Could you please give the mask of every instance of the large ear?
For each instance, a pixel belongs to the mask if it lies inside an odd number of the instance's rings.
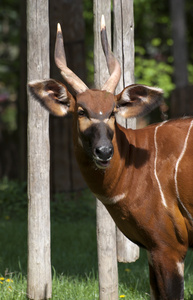
[[[127,118],[138,117],[144,115],[148,113],[158,106],[162,104],[163,100],[163,91],[162,89],[146,86],[144,85],[134,84],[125,88],[121,93],[116,96],[117,100],[117,113],[121,115],[122,117]]]
[[[37,81],[33,81],[28,84],[29,90],[36,100],[43,106],[52,114],[58,116],[65,116],[68,112],[72,112],[74,109],[75,100],[74,100],[73,96],[69,93],[67,89],[63,84],[58,81],[51,79],[47,79],[49,80]]]

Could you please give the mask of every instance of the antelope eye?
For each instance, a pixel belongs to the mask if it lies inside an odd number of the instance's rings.
[[[78,110],[78,115],[81,116],[87,116],[86,110],[85,112],[83,109],[79,109],[81,110]]]

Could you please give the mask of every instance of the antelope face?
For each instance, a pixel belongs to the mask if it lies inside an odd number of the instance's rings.
[[[114,133],[115,122],[115,118],[114,114],[117,114],[124,118],[130,118],[140,116],[150,111],[162,102],[162,90],[141,85],[132,85],[127,87],[119,94],[114,96],[113,94],[107,91],[94,90],[86,89],[86,91],[77,94],[75,98],[71,95],[65,86],[61,83],[52,79],[47,80],[31,82],[29,86],[30,91],[35,98],[52,114],[62,117],[71,112],[77,122],[77,133],[73,133],[77,136],[79,143],[87,154],[95,163],[98,168],[104,169],[108,167],[113,156],[113,146],[112,142]]]
[[[103,50],[106,58],[109,71],[111,75],[104,85],[102,91],[98,90],[90,90],[80,78],[79,78],[67,67],[62,34],[60,26],[58,25],[55,50],[55,60],[56,64],[61,71],[62,76],[75,92],[75,97],[70,93],[65,85],[60,82],[53,79],[34,81],[29,83],[29,90],[36,100],[40,102],[52,114],[62,117],[71,112],[77,122],[77,128],[73,135],[77,136],[79,144],[87,154],[95,163],[98,168],[104,169],[109,166],[114,151],[112,142],[114,133],[115,121],[114,113],[118,114],[124,118],[131,118],[143,115],[162,103],[162,97],[163,91],[160,89],[136,84],[128,86],[119,94],[114,96],[115,89],[120,79],[121,73],[121,69],[119,63],[115,58],[109,46],[106,34],[106,28],[102,17],[101,28],[101,35]]]
[[[77,102],[77,120],[78,140],[79,144],[83,147],[85,151],[95,163],[98,168],[104,169],[109,166],[114,151],[112,141],[114,133],[114,128],[115,116],[114,118],[115,103],[113,94],[105,91],[93,90],[86,90],[85,92],[80,94],[76,96]]]

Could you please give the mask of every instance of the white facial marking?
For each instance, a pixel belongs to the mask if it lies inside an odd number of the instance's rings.
[[[157,136],[157,132],[158,128],[164,125],[167,121],[164,121],[155,128],[154,136],[155,152],[154,170],[154,173],[156,180],[157,181],[160,192],[161,197],[163,205],[167,208],[167,205],[165,197],[162,189],[161,184],[157,175],[157,159],[158,153]]]
[[[99,114],[102,115],[104,114],[100,111]]]
[[[193,120],[192,120],[189,127],[184,143],[184,145],[181,153],[176,163],[175,169],[175,173],[174,177],[176,192],[178,200],[186,212],[192,223],[193,223],[193,218],[182,202],[180,198],[178,187],[178,185],[177,178],[179,165],[184,155],[187,148],[188,140],[190,133],[191,130],[193,126]]]
[[[184,277],[184,263],[182,262],[177,262],[177,268],[178,274],[182,277]]]
[[[115,197],[109,198],[108,198],[98,194],[95,194],[96,198],[98,199],[104,204],[112,205],[118,203],[119,201],[124,199],[126,195],[127,194],[123,193],[122,194],[114,196]]]
[[[105,119],[101,121],[101,120],[94,118],[89,119],[93,122],[91,123],[101,123],[102,122],[106,123],[110,120],[109,119]]]
[[[62,106],[60,106],[60,108],[63,114],[67,114],[68,113],[68,109],[66,107]]]

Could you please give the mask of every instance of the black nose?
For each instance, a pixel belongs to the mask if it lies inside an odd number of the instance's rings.
[[[111,146],[100,146],[102,147],[97,147],[95,150],[95,154],[97,157],[97,158],[101,160],[106,161],[111,159],[113,155],[113,147]]]

